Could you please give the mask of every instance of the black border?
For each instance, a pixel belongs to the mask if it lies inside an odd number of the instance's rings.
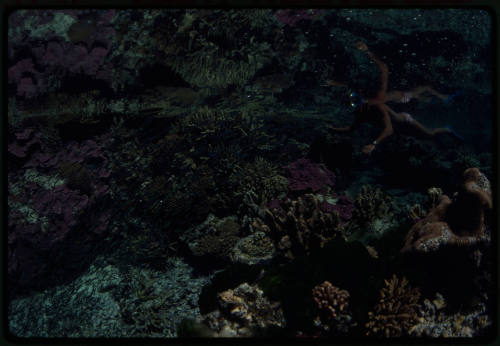
[[[7,90],[6,66],[7,58],[7,50],[6,46],[8,14],[18,9],[38,9],[129,8],[296,8],[359,8],[404,9],[419,8],[442,9],[484,9],[491,15],[492,29],[492,57],[493,123],[493,165],[492,169],[493,175],[492,188],[494,204],[494,212],[498,210],[499,201],[498,186],[498,151],[499,145],[498,94],[498,59],[500,50],[499,37],[500,2],[493,0],[456,0],[452,1],[432,0],[413,1],[395,0],[308,0],[205,0],[100,0],[6,0],[0,8],[2,34],[1,38],[3,66],[1,72],[2,78],[1,89]],[[192,338],[186,339],[110,338],[53,338],[49,339],[39,338],[16,338],[8,332],[6,283],[7,271],[7,246],[6,231],[2,238],[3,250],[0,260],[2,274],[0,289],[3,299],[0,300],[2,314],[1,333],[1,344],[74,344],[78,345],[115,343],[138,344],[138,345],[163,343],[202,344],[206,343],[227,344],[237,343],[267,345],[278,343],[325,344],[391,344],[396,345],[401,344],[500,344],[499,331],[499,301],[498,296],[490,298],[496,307],[496,313],[493,317],[494,335],[470,339],[379,339],[354,338],[330,339],[268,339],[204,339]],[[3,165],[7,155],[7,107],[6,98],[2,96],[2,153],[2,183],[0,189],[4,204],[2,211],[2,226],[7,226],[7,194],[7,176]],[[499,213],[496,213],[493,222],[492,242],[497,246],[495,256],[495,269],[493,276],[496,292],[498,292],[498,276],[500,246],[498,238]]]

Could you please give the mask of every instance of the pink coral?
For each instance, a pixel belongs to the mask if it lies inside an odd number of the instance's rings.
[[[77,21],[68,32],[72,31],[77,40],[68,42],[66,37],[58,36],[55,32],[45,38],[45,44],[40,44],[39,40],[29,34],[10,37],[8,51],[11,66],[8,71],[8,80],[10,84],[15,86],[17,96],[29,98],[42,94],[48,91],[53,91],[60,87],[61,81],[65,78],[80,73],[84,75],[111,83],[113,64],[107,60],[116,31],[111,27],[111,22],[117,12],[113,10],[97,11],[88,14],[78,11],[51,11],[50,16],[57,12],[63,12],[74,17]],[[33,25],[50,25],[43,22],[49,17],[45,11],[27,11],[22,13],[15,13],[9,19],[9,27],[21,25],[29,18]],[[20,51],[30,56],[17,61],[14,60]],[[89,35],[83,35],[81,31],[85,31]]]
[[[333,186],[335,181],[335,175],[322,164],[316,164],[307,159],[300,159],[286,166],[288,181],[288,186],[291,191],[300,192],[316,192],[323,189],[328,185]]]
[[[351,198],[346,195],[342,195],[338,197],[336,204],[330,204],[325,200],[320,204],[320,208],[322,212],[328,213],[337,212],[342,220],[342,221],[346,221],[352,219],[352,214],[354,207],[354,203]]]

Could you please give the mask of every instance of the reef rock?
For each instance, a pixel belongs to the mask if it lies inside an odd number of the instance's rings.
[[[401,252],[434,252],[445,246],[470,246],[481,243],[489,243],[491,239],[489,229],[485,220],[485,211],[492,209],[492,199],[490,183],[486,177],[476,168],[469,168],[464,173],[464,181],[460,189],[451,200],[446,194],[440,196],[438,205],[412,227],[406,236],[406,240]]]

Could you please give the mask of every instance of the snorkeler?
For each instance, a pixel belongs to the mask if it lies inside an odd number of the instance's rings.
[[[369,155],[381,141],[393,134],[391,115],[393,120],[406,123],[410,125],[419,132],[425,135],[430,136],[446,133],[453,134],[458,138],[464,140],[450,127],[440,128],[431,130],[426,128],[415,120],[412,116],[407,113],[397,113],[385,104],[388,102],[394,102],[407,103],[413,98],[417,99],[421,98],[423,93],[428,92],[448,103],[460,93],[446,95],[439,93],[430,87],[426,86],[419,87],[407,92],[399,91],[391,91],[387,92],[387,84],[389,71],[387,65],[376,57],[373,53],[369,51],[367,45],[360,41],[356,41],[356,48],[367,53],[371,59],[376,63],[381,72],[381,86],[375,97],[366,99],[354,92],[350,93],[351,105],[357,109],[355,120],[351,126],[342,128],[330,127],[330,130],[338,132],[349,132],[356,128],[360,123],[365,122],[381,120],[383,129],[379,136],[370,144],[366,145],[362,148],[362,152]],[[380,110],[381,114],[377,116],[362,111],[370,106],[374,106]],[[328,80],[326,86],[335,85],[344,87],[348,87],[346,84]]]

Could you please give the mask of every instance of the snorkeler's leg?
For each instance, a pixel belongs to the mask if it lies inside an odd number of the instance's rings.
[[[372,53],[368,50],[368,54],[371,59],[376,63],[379,68],[381,72],[381,86],[377,94],[377,98],[385,98],[387,89],[389,71],[387,65],[379,59]]]
[[[427,92],[443,100],[444,102],[448,97],[448,95],[442,94],[433,89],[432,87],[428,86],[420,86],[410,91],[412,97],[416,98],[420,98],[423,93]]]
[[[413,128],[417,130],[421,133],[427,136],[432,137],[436,135],[447,133],[451,133],[451,130],[447,128],[441,128],[429,129],[425,127],[417,121],[413,120],[410,125],[414,127]]]

